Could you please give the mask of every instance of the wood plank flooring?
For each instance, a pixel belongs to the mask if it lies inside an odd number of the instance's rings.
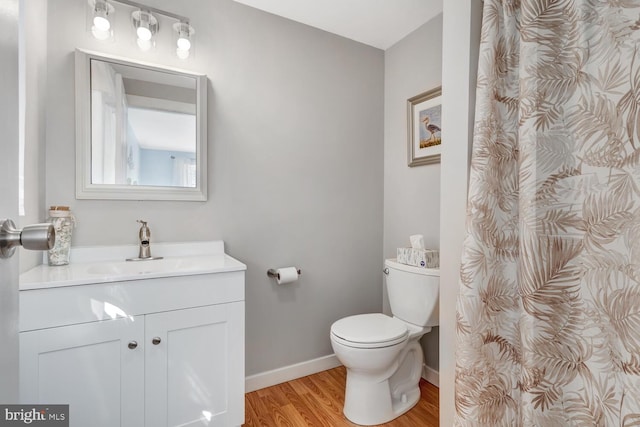
[[[282,427],[329,427],[358,426],[346,419],[342,413],[346,372],[344,366],[333,369],[246,394],[245,399],[246,422],[243,426]],[[414,408],[400,417],[381,426],[396,427],[439,427],[439,389],[426,381],[420,380],[421,399]]]

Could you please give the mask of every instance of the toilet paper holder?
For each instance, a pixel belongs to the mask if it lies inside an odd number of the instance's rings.
[[[279,280],[280,279],[278,271],[275,269],[268,269],[267,274],[269,277],[273,277]],[[298,276],[302,275],[301,274],[301,269],[298,268],[297,271]]]

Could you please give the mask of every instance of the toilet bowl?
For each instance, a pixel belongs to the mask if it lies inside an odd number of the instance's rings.
[[[331,345],[338,360],[346,367],[347,376],[343,414],[352,422],[362,425],[373,425],[385,423],[396,418],[411,409],[420,399],[419,381],[422,373],[423,355],[419,340],[437,324],[437,307],[439,284],[439,273],[437,269],[425,269],[400,265],[393,260],[387,260],[385,264],[388,272],[387,286],[394,317],[379,313],[362,314],[346,317],[333,323],[330,334]],[[394,308],[405,317],[397,317]]]

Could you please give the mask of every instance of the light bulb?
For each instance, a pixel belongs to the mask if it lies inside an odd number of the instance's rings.
[[[178,37],[177,44],[178,49],[182,50],[187,51],[191,48],[191,43],[187,37],[183,36],[179,38]]]
[[[152,35],[151,31],[148,27],[140,26],[139,26],[136,31],[138,38],[143,41],[148,41],[151,39]]]
[[[93,18],[93,25],[95,25],[98,30],[103,31],[109,31],[109,28],[111,28],[111,22],[107,19],[107,15],[105,11],[97,11],[95,16]]]
[[[94,17],[93,21],[95,28],[99,31],[105,32],[109,31],[111,25],[109,21],[106,17],[98,15]]]

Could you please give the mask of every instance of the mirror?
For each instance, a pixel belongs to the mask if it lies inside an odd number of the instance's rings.
[[[205,75],[188,72],[77,50],[76,55],[76,199],[172,200],[190,200],[203,201],[207,199],[206,184],[207,171],[206,154],[206,95],[207,91]]]

